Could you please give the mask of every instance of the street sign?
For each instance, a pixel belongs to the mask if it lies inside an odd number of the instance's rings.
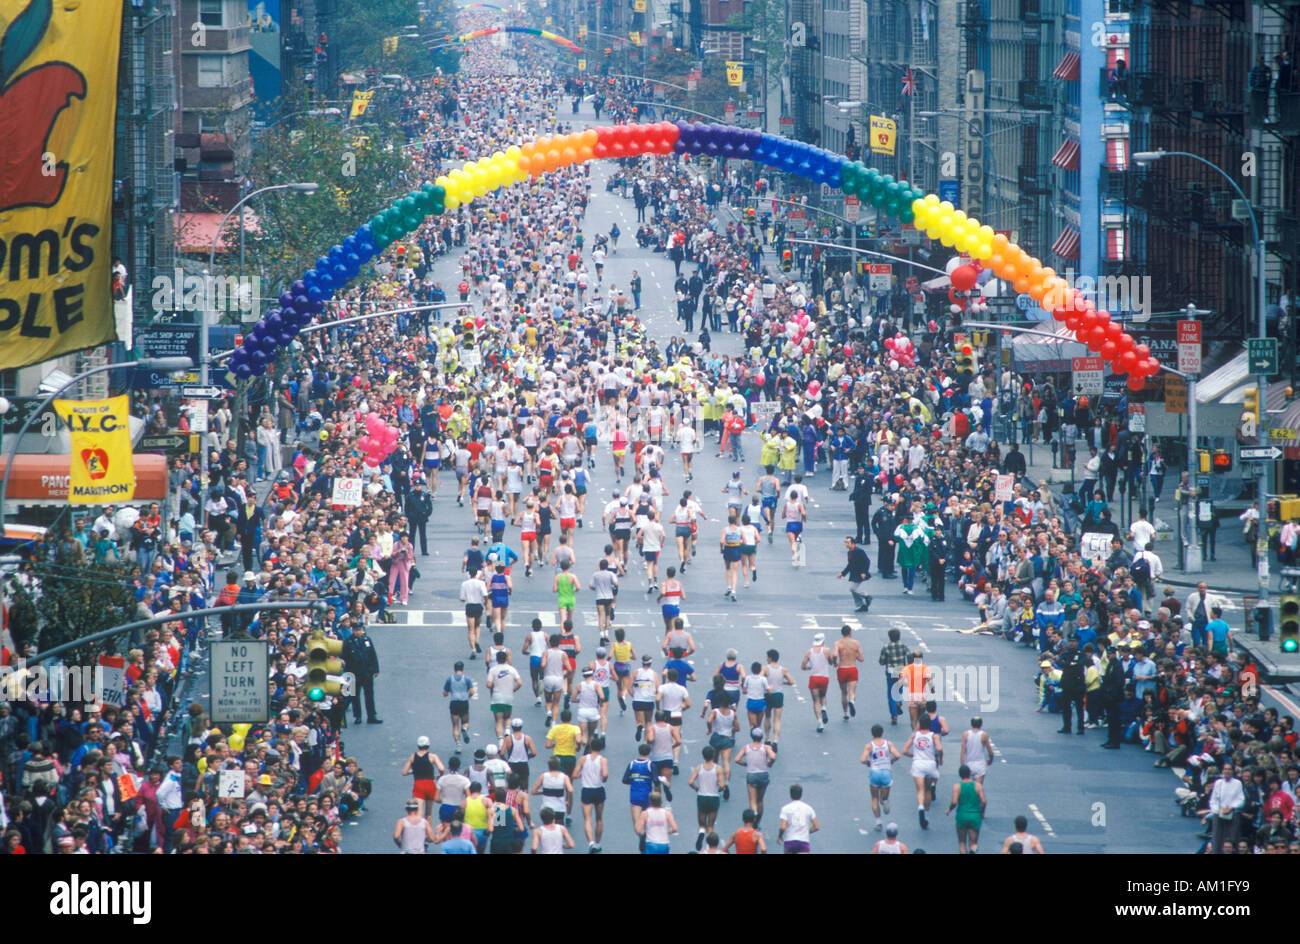
[[[1248,369],[1250,373],[1257,374],[1271,375],[1277,373],[1279,364],[1278,339],[1271,337],[1264,338],[1251,338],[1246,341],[1248,360]]]
[[[1188,411],[1187,394],[1187,383],[1182,378],[1171,375],[1166,377],[1164,382],[1165,410],[1168,415],[1186,415]]]
[[[955,206],[960,205],[960,180],[941,180],[938,184],[938,195],[941,201],[947,201],[951,203]]]
[[[146,435],[141,438],[136,447],[136,452],[165,452],[169,454],[183,454],[189,452],[190,436],[184,433],[166,433],[168,434]]]
[[[213,724],[243,723],[265,723],[269,718],[268,643],[251,640],[215,640],[210,642],[209,672],[210,676],[210,718]]]
[[[1076,357],[1071,359],[1072,381],[1072,387],[1076,394],[1101,395],[1104,389],[1104,361],[1099,355],[1090,357]]]
[[[872,292],[888,292],[891,286],[892,270],[892,264],[871,264],[869,268],[869,287]]]
[[[222,387],[210,385],[208,386],[201,386],[183,385],[181,388],[181,397],[189,399],[214,399],[223,396],[225,391]]]
[[[1144,433],[1146,430],[1145,406],[1142,404],[1129,404],[1128,409],[1129,413],[1128,422],[1128,429],[1132,432]]]
[[[851,222],[858,222],[860,211],[860,200],[854,195],[846,195],[845,200],[844,215],[845,219]]]
[[[1275,446],[1261,446],[1251,447],[1243,446],[1239,448],[1239,456],[1242,461],[1259,460],[1276,460],[1282,457],[1283,453],[1282,450]]]
[[[1191,320],[1177,322],[1176,334],[1178,347],[1178,370],[1183,373],[1196,374],[1201,372],[1202,346],[1202,327],[1200,322]]]

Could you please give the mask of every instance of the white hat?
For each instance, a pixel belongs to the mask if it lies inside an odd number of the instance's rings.
[[[496,744],[488,744],[485,749],[486,756],[493,757],[498,754],[498,748]]]
[[[813,638],[813,644],[822,644],[825,639],[824,633],[820,633],[815,634]]]
[[[430,744],[430,739],[426,736],[420,736],[417,740],[417,748],[427,748]]]

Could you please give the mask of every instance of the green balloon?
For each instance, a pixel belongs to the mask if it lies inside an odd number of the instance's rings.
[[[445,205],[441,202],[436,202],[432,205],[431,212],[434,215],[442,215],[445,211]]]
[[[902,210],[899,214],[899,218],[902,223],[907,224],[913,223],[915,218],[914,213],[910,208]]]
[[[435,202],[441,204],[445,202],[446,193],[445,188],[439,185],[430,185],[430,194]]]

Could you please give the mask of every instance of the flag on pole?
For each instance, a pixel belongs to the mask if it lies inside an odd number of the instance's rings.
[[[906,96],[912,96],[916,89],[916,81],[913,73],[910,67],[907,67],[902,79],[902,94]]]

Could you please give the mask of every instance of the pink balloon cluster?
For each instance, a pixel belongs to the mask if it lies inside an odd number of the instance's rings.
[[[895,336],[886,338],[883,343],[891,355],[890,368],[896,369],[900,366],[910,367],[914,366],[916,353],[911,339],[899,332]]]
[[[400,431],[395,427],[388,426],[377,414],[369,413],[365,419],[366,433],[358,439],[358,444],[364,453],[363,464],[371,468],[378,468],[384,459],[396,449]]]
[[[792,355],[796,349],[806,354],[812,351],[813,341],[808,332],[810,323],[810,319],[805,310],[797,310],[785,326],[785,334],[788,340],[785,350],[786,355]]]

